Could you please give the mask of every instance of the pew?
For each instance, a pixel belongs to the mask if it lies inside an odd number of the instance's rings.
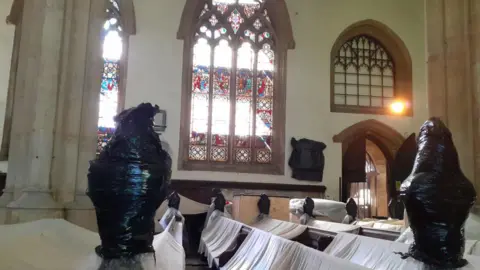
[[[291,267],[286,269],[312,269],[311,267],[303,268],[298,268],[297,262],[280,262],[280,260],[297,257],[299,250],[314,259],[315,263],[323,260],[323,267],[331,266],[331,269],[365,269],[322,253],[318,249],[323,250],[333,239],[335,235],[330,232],[322,232],[318,230],[309,228],[296,238],[291,240],[280,237],[268,232],[255,228],[255,223],[251,226],[237,221],[225,218],[222,214],[223,208],[221,203],[225,201],[222,195],[218,194],[214,201],[215,209],[210,218],[202,238],[203,247],[198,251],[208,257],[209,266],[214,269],[220,268],[225,269],[239,269],[237,264],[256,264],[257,269],[273,269],[274,265],[282,264],[286,264]],[[279,244],[291,247],[293,253],[289,256],[283,258],[275,256],[276,249],[271,245],[261,247],[268,255],[261,259],[247,258],[238,258],[250,249],[244,246],[258,235],[268,238],[268,241],[272,241]],[[269,210],[269,201],[268,196],[262,195],[258,203],[258,207],[260,212],[258,220],[260,223],[264,218],[268,218]],[[220,226],[229,226],[223,230],[220,230]],[[318,263],[314,269],[322,269]],[[244,265],[241,269],[252,269]],[[307,248],[308,245],[315,248]]]

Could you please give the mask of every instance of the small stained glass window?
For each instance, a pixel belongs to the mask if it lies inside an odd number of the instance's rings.
[[[190,112],[190,127],[188,159],[195,162],[242,164],[272,164],[273,110],[273,103],[275,92],[274,78],[275,74],[275,33],[271,26],[262,0],[213,0],[206,1],[204,9],[201,13],[194,40]]]
[[[98,129],[97,132],[97,154],[101,151],[108,141],[113,135],[115,128],[114,116],[117,114],[119,98],[120,62],[122,55],[123,47],[122,28],[120,24],[120,20],[118,10],[118,4],[116,0],[110,0],[111,7],[107,9],[107,19],[104,24],[102,36],[103,38],[103,59],[104,61],[102,79],[100,88],[99,107]]]

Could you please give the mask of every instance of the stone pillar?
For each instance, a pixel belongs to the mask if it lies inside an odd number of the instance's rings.
[[[34,220],[47,217],[63,217],[63,211],[62,206],[54,200],[51,190],[50,180],[55,122],[57,110],[58,79],[61,71],[60,64],[63,34],[64,11],[65,0],[43,0],[39,1],[24,1],[17,84],[13,119],[11,153],[19,152],[11,157],[8,178],[13,179],[16,186],[22,188],[19,198],[10,203],[7,207],[11,212],[11,218],[10,222],[14,223]]]
[[[67,142],[71,144],[71,153],[64,153],[66,158],[74,153],[76,161],[71,163],[72,167],[68,169],[59,164],[65,171],[65,177],[68,173],[68,187],[66,191],[74,191],[73,195],[74,201],[66,205],[66,219],[71,222],[87,229],[97,231],[95,210],[90,200],[86,195],[87,183],[87,174],[90,160],[94,159],[96,154],[97,132],[99,103],[99,96],[103,66],[101,30],[105,20],[106,1],[90,0],[83,0],[90,3],[89,7],[75,0],[74,16],[80,24],[73,26],[78,34],[74,38],[80,39],[71,41],[78,49],[71,52],[76,61],[84,61],[84,65],[77,71],[72,72],[79,80],[71,87],[73,95],[78,95],[78,100],[73,107],[68,106],[67,110],[71,112],[70,117],[64,124],[68,134],[74,133],[78,135]],[[76,125],[79,121],[82,125]]]
[[[474,116],[479,99],[474,100],[475,91],[473,82],[480,74],[472,69],[472,62],[475,50],[480,44],[474,44],[473,34],[479,31],[478,21],[474,24],[472,20],[474,12],[470,8],[478,5],[479,0],[425,0],[426,17],[428,82],[428,103],[430,116],[439,116],[445,122],[452,132],[454,141],[458,151],[461,167],[466,176],[475,183],[476,189],[480,192],[480,179],[477,179],[479,169],[475,162],[476,158],[475,153],[480,153],[475,146],[480,146],[478,123],[478,117]]]
[[[8,154],[10,142],[11,128],[11,124],[13,112],[14,97],[16,85],[19,53],[21,32],[21,12],[11,12],[18,15],[16,17],[12,16],[7,16],[7,23],[13,25],[15,29],[10,70],[9,82],[7,96],[7,106],[5,110],[5,115],[3,135],[0,151],[0,158],[5,161],[8,157]],[[7,211],[7,205],[14,199],[14,184],[11,180],[11,177],[9,182],[7,179],[3,193],[0,198],[0,224],[8,223],[10,219],[10,211]],[[20,8],[18,0],[12,6],[12,11]]]

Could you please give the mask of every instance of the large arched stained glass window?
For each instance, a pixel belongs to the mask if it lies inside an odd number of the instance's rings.
[[[103,56],[104,62],[99,103],[99,112],[98,127],[97,154],[101,151],[113,134],[115,128],[115,124],[113,120],[118,111],[119,101],[119,94],[120,70],[123,48],[123,31],[120,19],[120,9],[117,0],[109,0],[106,11],[107,15],[107,19],[104,24],[102,33],[103,47]]]
[[[268,164],[272,162],[273,105],[275,92],[275,34],[266,9],[263,8],[265,0],[207,0],[198,22],[193,47],[190,110],[190,131],[188,153],[188,160],[214,163],[255,164]]]

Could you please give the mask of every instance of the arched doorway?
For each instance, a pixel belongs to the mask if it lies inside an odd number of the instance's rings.
[[[348,198],[353,197],[359,206],[359,218],[376,217],[389,217],[388,204],[391,198],[396,198],[398,186],[411,172],[416,152],[415,133],[406,138],[389,126],[378,121],[371,119],[354,124],[333,137],[334,142],[342,143],[342,175],[340,183],[341,189],[340,199],[345,202]]]

